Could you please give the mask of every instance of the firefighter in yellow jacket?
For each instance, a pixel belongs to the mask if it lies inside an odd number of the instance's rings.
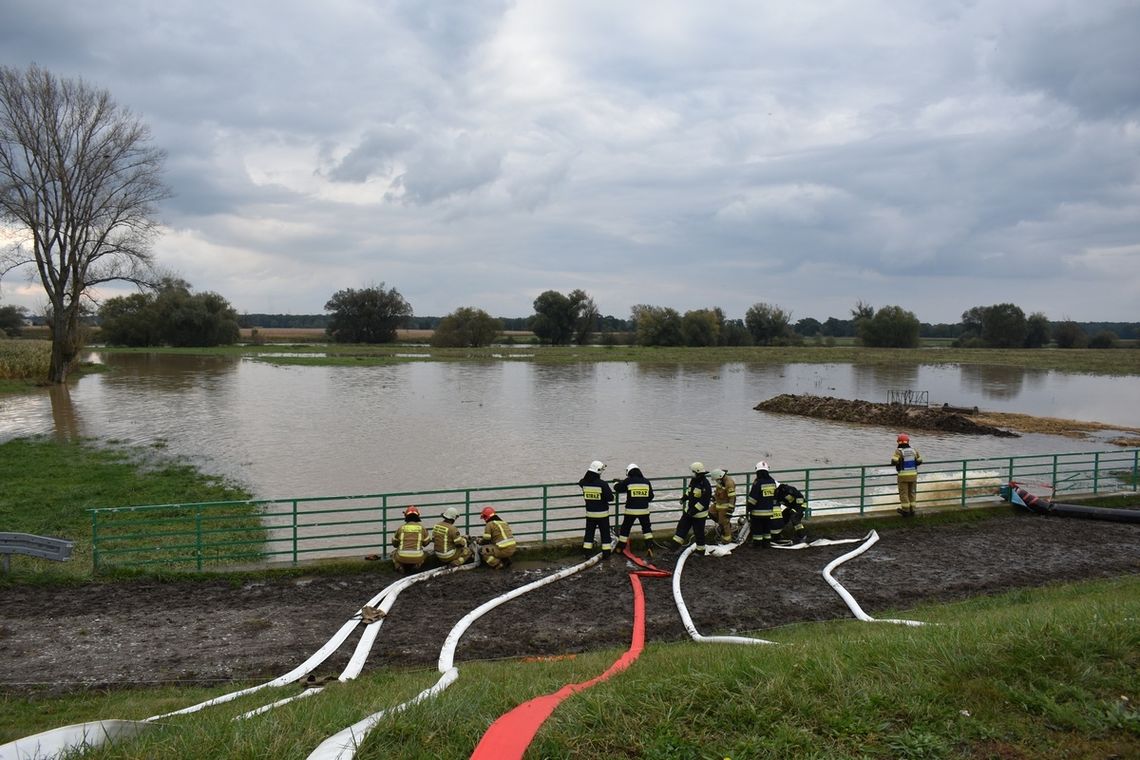
[[[489,567],[496,569],[510,566],[512,557],[516,549],[516,542],[509,524],[498,516],[493,508],[488,506],[482,510],[481,517],[485,523],[485,529],[483,535],[479,540],[480,547],[479,551],[483,562]]]
[[[396,549],[393,555],[393,561],[396,571],[403,573],[409,573],[419,569],[423,566],[425,559],[424,545],[425,533],[418,508],[410,505],[404,512],[405,523],[397,529],[391,543]]]
[[[733,534],[731,522],[736,500],[736,485],[734,479],[722,468],[718,468],[711,473],[713,488],[713,502],[710,508],[710,514],[714,519],[719,529],[719,541],[723,544],[733,543]]]
[[[910,444],[910,440],[908,434],[902,433],[897,436],[897,446],[891,461],[897,472],[898,491],[900,503],[900,507],[895,510],[905,517],[914,516],[917,499],[917,482],[918,468],[923,462],[921,455]]]
[[[454,524],[459,514],[456,508],[450,507],[442,514],[443,520],[434,526],[430,535],[436,557],[441,564],[457,567],[462,565],[469,561],[473,555],[466,539]]]

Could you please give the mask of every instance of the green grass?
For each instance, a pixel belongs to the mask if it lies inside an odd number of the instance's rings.
[[[66,443],[43,438],[13,440],[0,445],[0,524],[5,530],[66,538],[77,542],[70,561],[62,563],[14,555],[11,560],[13,574],[26,581],[30,575],[44,578],[89,576],[92,568],[91,521],[88,508],[203,501],[249,499],[247,491],[218,477],[203,474],[187,462],[171,461],[157,450],[134,447],[102,447],[88,441]]]
[[[956,604],[927,606],[890,614],[938,623],[920,628],[842,621],[792,626],[763,633],[779,646],[652,644],[629,670],[564,702],[540,730],[528,758],[960,758],[1135,757],[1140,746],[1140,576],[1112,580],[1018,591]],[[378,709],[392,707],[435,682],[435,671],[384,670],[248,721],[232,722],[232,716],[295,690],[290,687],[166,721],[143,738],[86,754],[92,758],[304,758],[325,737]],[[439,697],[381,721],[358,754],[358,758],[467,758],[490,721],[522,701],[600,674],[621,652],[606,651],[555,662],[460,662],[460,679]],[[101,718],[140,718],[185,706],[235,688],[234,684],[209,688],[166,686],[107,692],[85,691],[73,695],[8,697],[0,700],[0,742],[68,723]],[[511,635],[508,615],[499,626],[499,635]]]

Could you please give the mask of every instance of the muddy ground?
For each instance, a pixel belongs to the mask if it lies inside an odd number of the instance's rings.
[[[125,687],[155,682],[205,682],[270,678],[293,668],[324,643],[363,603],[396,578],[387,563],[376,563],[375,573],[245,583],[125,582],[65,588],[8,587],[0,590],[0,692],[17,693],[40,690],[59,692],[92,687]],[[841,566],[834,574],[871,616],[924,602],[953,600],[1044,584],[1140,573],[1140,525],[1013,514],[986,521],[955,525],[914,523],[879,529],[881,540],[866,553]],[[850,619],[852,614],[820,575],[826,563],[852,549],[852,545],[790,550],[740,548],[729,557],[690,557],[683,573],[683,592],[696,626],[703,634],[757,632],[795,622]],[[507,603],[475,623],[460,641],[456,660],[557,655],[629,644],[632,627],[629,563],[616,558]],[[478,568],[419,583],[402,593],[382,626],[366,670],[392,664],[434,667],[445,636],[459,619],[478,604],[553,571],[521,562],[507,572]],[[645,578],[648,643],[686,639],[671,593],[671,579]],[[354,647],[356,634],[316,674],[337,675]],[[815,537],[858,537],[840,524],[827,524],[812,532]],[[658,553],[657,565],[671,569],[677,555]]]

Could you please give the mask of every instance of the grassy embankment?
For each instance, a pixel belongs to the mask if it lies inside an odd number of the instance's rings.
[[[631,669],[566,701],[540,731],[528,756],[570,758],[984,758],[1135,757],[1140,749],[1140,625],[1140,578],[1134,577],[1022,591],[949,605],[926,606],[890,614],[939,624],[920,628],[842,621],[791,626],[762,634],[779,646],[651,644]],[[408,700],[438,678],[436,671],[385,670],[328,688],[324,693],[246,721],[230,720],[239,713],[297,691],[291,688],[259,693],[191,715],[169,719],[139,740],[85,754],[89,758],[303,758],[327,736],[372,712]],[[437,698],[381,720],[356,757],[466,758],[491,720],[525,700],[599,675],[620,652],[609,650],[562,660],[460,663],[460,679]],[[235,684],[210,688],[155,687],[107,691],[89,690],[70,696],[0,697],[0,742],[59,725],[101,718],[141,718],[182,707],[239,687]]]
[[[91,526],[89,508],[249,499],[249,493],[236,485],[202,473],[189,464],[164,459],[159,453],[139,448],[109,448],[81,442],[66,443],[41,439],[19,439],[0,444],[0,524],[3,530],[66,538],[76,542],[71,560],[61,563],[15,555],[11,560],[13,575],[21,581],[88,578],[92,568]],[[256,540],[257,518],[237,518],[230,525],[256,531],[242,533],[247,540]],[[157,535],[147,539],[149,545],[184,543],[185,537]],[[232,512],[239,515],[253,510],[238,508]]]

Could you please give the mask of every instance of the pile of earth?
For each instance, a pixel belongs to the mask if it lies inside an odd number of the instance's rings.
[[[900,429],[914,429],[1006,437],[1019,437],[1017,433],[974,421],[964,412],[946,407],[916,407],[899,404],[888,404],[810,395],[782,394],[757,404],[754,409],[761,411],[792,414],[834,421],[871,424]]]

